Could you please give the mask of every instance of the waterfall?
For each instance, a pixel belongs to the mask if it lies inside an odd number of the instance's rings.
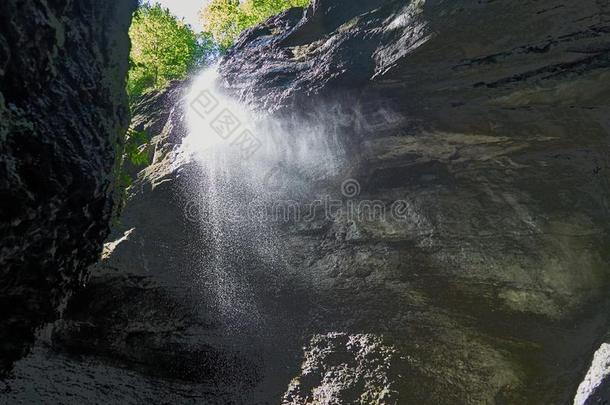
[[[270,324],[279,322],[273,301],[279,295],[283,285],[296,276],[290,268],[279,227],[290,220],[291,210],[299,209],[298,204],[308,198],[312,182],[332,176],[341,168],[343,151],[338,140],[337,130],[325,120],[303,122],[294,118],[272,118],[250,110],[247,106],[224,94],[218,87],[218,72],[214,67],[201,73],[194,81],[186,97],[188,133],[182,144],[182,152],[199,168],[187,178],[187,192],[189,218],[201,224],[202,233],[199,281],[204,289],[213,295],[215,308],[228,335],[258,334],[268,329]],[[269,211],[269,206],[282,208]]]

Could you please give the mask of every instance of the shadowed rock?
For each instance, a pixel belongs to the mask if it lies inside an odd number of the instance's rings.
[[[21,1],[5,0],[0,5],[0,234],[2,238],[0,257],[0,376],[8,371],[14,361],[24,355],[33,341],[35,330],[44,323],[55,320],[71,292],[81,286],[88,266],[97,260],[108,231],[112,207],[113,167],[129,118],[124,87],[128,64],[129,41],[127,33],[135,1],[123,1],[106,3],[89,0],[77,1]]]

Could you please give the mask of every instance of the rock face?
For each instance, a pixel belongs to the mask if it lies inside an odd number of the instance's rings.
[[[393,382],[400,378],[400,370],[397,352],[393,347],[387,345],[377,337],[372,335],[349,335],[338,333],[331,333],[323,336],[314,336],[305,351],[305,358],[302,367],[302,375],[292,381],[283,400],[284,404],[320,403],[363,404],[391,404],[399,401],[400,393],[396,391]]]
[[[220,65],[220,83],[225,90],[253,108],[270,113],[283,124],[274,141],[288,150],[287,157],[267,172],[268,153],[224,162],[181,160],[176,148],[188,130],[180,84],[146,100],[136,109],[135,125],[151,134],[152,165],[140,173],[112,242],[86,289],[70,303],[50,342],[54,349],[73,354],[91,354],[149,375],[145,378],[178,379],[192,387],[213,384],[220,392],[193,395],[192,400],[235,403],[338,404],[554,404],[571,402],[608,328],[609,248],[610,8],[606,2],[589,0],[571,4],[559,0],[523,1],[517,6],[495,1],[392,1],[316,0],[307,10],[291,9],[244,34]],[[250,200],[261,202],[267,217],[235,218],[235,212],[218,210]],[[175,398],[172,388],[164,385],[158,396]],[[125,393],[126,398],[138,398],[137,387]],[[204,91],[206,109],[214,99]],[[30,366],[19,364],[24,379]],[[65,396],[76,393],[68,383]],[[264,182],[255,185],[262,168]],[[290,215],[288,208],[306,215]]]
[[[362,185],[357,200],[404,201],[408,223],[344,218],[330,222],[322,236],[288,235],[289,251],[301,252],[302,271],[315,275],[319,306],[335,309],[325,313],[318,328],[360,333],[371,330],[399,337],[398,349],[412,357],[409,367],[419,384],[406,390],[408,403],[569,403],[607,324],[609,191],[610,4],[593,0],[572,4],[554,0],[520,2],[408,1],[347,2],[318,0],[305,12],[293,9],[247,32],[220,65],[225,89],[254,107],[284,115],[305,110],[312,119],[325,113],[335,119],[351,149],[349,174]]]
[[[370,98],[373,92],[381,92],[384,101],[395,95],[394,107],[415,118],[434,118],[433,124],[445,117],[506,109],[523,109],[534,104],[541,107],[585,106],[593,100],[604,99],[605,88],[594,85],[607,76],[608,7],[605,2],[587,1],[578,5],[568,5],[556,0],[527,1],[517,6],[489,1],[473,3],[464,1],[453,2],[422,0],[407,2],[386,0],[343,2],[316,0],[303,16],[301,9],[292,9],[247,32],[224,60],[221,68],[228,88],[241,98],[254,105],[273,110],[306,103],[314,93],[318,102],[323,97],[337,98],[338,93],[363,93]],[[350,99],[363,104],[366,99]]]
[[[604,343],[595,354],[590,368],[584,380],[579,388],[573,405],[585,405],[602,404],[607,403],[610,398],[610,344]]]
[[[82,284],[88,266],[97,260],[107,234],[112,208],[113,168],[117,151],[129,119],[124,88],[129,46],[127,32],[135,2],[130,0],[108,3],[93,1],[22,1],[6,0],[0,6],[0,231],[2,238],[0,260],[0,375],[9,370],[13,361],[21,357],[33,341],[35,330],[44,323],[55,320],[69,293]]]

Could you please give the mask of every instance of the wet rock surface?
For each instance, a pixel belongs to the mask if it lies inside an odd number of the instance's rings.
[[[149,378],[174,379],[191,387],[219,385],[209,396],[231,403],[345,404],[548,404],[571,403],[608,328],[610,182],[609,141],[610,7],[604,2],[525,1],[516,6],[504,2],[428,1],[317,1],[307,10],[292,9],[245,33],[220,66],[222,87],[251,106],[285,118],[300,110],[299,120],[324,120],[327,132],[337,134],[345,146],[343,166],[322,180],[287,162],[275,174],[282,184],[309,184],[307,191],[290,197],[303,207],[325,197],[341,202],[332,215],[317,209],[308,220],[283,221],[274,226],[272,248],[262,238],[242,244],[252,228],[235,229],[223,246],[233,256],[236,274],[225,274],[227,283],[238,281],[251,287],[225,299],[238,304],[251,299],[258,305],[240,309],[250,322],[233,329],[222,323],[234,316],[218,304],[217,285],[210,281],[212,224],[182,198],[190,180],[201,175],[193,162],[176,160],[174,153],[186,130],[184,112],[179,106],[163,110],[164,99],[178,100],[179,86],[144,101],[136,115],[137,126],[150,132],[153,164],[140,173],[112,242],[84,292],[69,304],[63,322],[56,324],[49,345],[60,353],[87,354],[137,370],[144,387]],[[165,383],[155,395],[189,403]],[[363,211],[372,202],[386,211],[381,216],[351,210],[355,204]],[[138,398],[139,382],[124,392],[125,398]],[[39,360],[27,359],[20,366],[27,370]],[[258,260],[266,248],[273,259]]]
[[[135,2],[122,1],[105,4],[92,1],[7,1],[0,5],[0,231],[2,238],[0,258],[0,376],[10,370],[13,362],[23,356],[34,339],[35,330],[44,323],[56,319],[69,294],[82,284],[88,266],[96,261],[108,232],[112,206],[113,169],[115,154],[128,124],[128,107],[124,88],[129,44],[127,32]]]

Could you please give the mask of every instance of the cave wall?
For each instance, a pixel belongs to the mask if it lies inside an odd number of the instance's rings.
[[[95,0],[61,1],[5,0],[0,3],[0,233],[2,240],[0,255],[0,374],[7,373],[14,361],[26,353],[38,327],[56,318],[70,293],[81,285],[88,266],[99,257],[108,229],[113,207],[113,172],[117,152],[129,121],[125,84],[129,48],[128,29],[136,1],[100,2]]]

